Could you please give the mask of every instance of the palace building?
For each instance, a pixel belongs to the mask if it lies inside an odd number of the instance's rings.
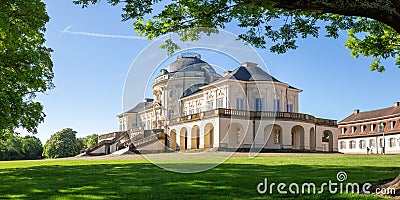
[[[261,150],[278,150],[338,152],[338,137],[336,120],[317,118],[308,114],[299,113],[299,94],[301,90],[278,80],[259,67],[256,63],[246,62],[232,71],[228,71],[221,75],[216,72],[211,65],[201,59],[201,55],[194,53],[185,53],[178,56],[176,60],[165,69],[162,69],[152,85],[153,97],[139,103],[132,109],[118,115],[119,131],[99,136],[99,144],[86,152],[90,154],[107,154],[126,149],[135,152],[194,151],[207,150],[225,150],[229,151],[246,150],[257,148]]]
[[[372,154],[380,154],[385,153],[392,154],[396,154],[400,153],[400,102],[395,102],[393,107],[390,107],[376,110],[361,112],[355,109],[354,113],[338,123],[339,139],[339,151],[343,153]]]

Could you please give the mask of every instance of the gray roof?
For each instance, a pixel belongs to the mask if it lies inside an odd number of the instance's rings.
[[[202,60],[196,57],[178,57],[177,60],[172,63],[167,67],[167,71],[170,73],[181,71],[202,71],[204,67],[205,68],[212,68],[209,64]]]
[[[269,74],[259,67],[248,67],[240,66],[222,78],[217,81],[220,81],[229,79],[233,80],[248,81],[269,81],[273,82],[284,83]],[[289,88],[297,90],[300,90],[298,89],[289,85]]]
[[[135,107],[130,110],[124,113],[138,113],[142,111],[146,110],[152,107],[153,106],[153,102],[142,102],[138,103]]]

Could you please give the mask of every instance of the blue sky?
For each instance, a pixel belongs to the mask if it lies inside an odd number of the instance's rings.
[[[142,39],[100,36],[98,35],[63,33],[63,31],[91,33],[124,36],[135,36],[131,22],[121,22],[121,11],[119,7],[112,7],[104,3],[83,9],[79,6],[73,5],[72,1],[64,1],[44,0],[51,19],[47,26],[46,37],[47,41],[46,45],[55,51],[52,55],[55,75],[54,82],[56,87],[44,95],[39,95],[38,100],[45,106],[46,119],[39,127],[38,137],[44,142],[57,131],[69,127],[77,131],[79,137],[95,133],[100,134],[118,130],[116,115],[123,112],[122,98],[125,78],[134,59],[150,42]],[[370,58],[354,59],[344,45],[347,36],[343,35],[337,40],[322,37],[303,40],[298,41],[299,48],[282,55],[273,54],[266,50],[258,49],[271,74],[280,80],[296,87],[304,90],[300,95],[300,112],[311,114],[318,117],[329,118],[340,120],[352,113],[354,109],[368,110],[392,106],[394,101],[400,101],[400,94],[397,90],[400,80],[400,70],[394,64],[393,59],[384,63],[388,69],[383,73],[371,72],[369,68]],[[226,30],[239,35],[240,31],[233,25],[228,25]],[[144,95],[139,93],[136,97],[132,99],[132,105],[142,100]],[[204,57],[204,61],[213,62]]]

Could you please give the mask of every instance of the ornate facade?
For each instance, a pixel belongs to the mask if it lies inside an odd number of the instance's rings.
[[[247,61],[234,70],[225,72],[223,76],[219,74],[209,64],[202,60],[199,54],[189,53],[178,56],[177,60],[169,65],[166,69],[162,69],[152,85],[153,93],[153,98],[140,103],[132,109],[119,115],[119,131],[110,137],[100,136],[100,143],[104,143],[103,148],[97,147],[97,152],[111,153],[126,146],[141,151],[178,151],[200,149],[248,150],[253,147],[262,150],[293,150],[316,151],[337,151],[337,126],[335,120],[317,118],[311,115],[299,113],[299,93],[303,91],[276,79],[255,64]],[[124,142],[115,138],[125,138]],[[144,140],[149,142],[145,144]]]

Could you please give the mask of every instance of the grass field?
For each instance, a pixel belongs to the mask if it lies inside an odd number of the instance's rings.
[[[266,178],[271,182],[297,183],[312,182],[318,186],[330,180],[338,182],[336,178],[337,171],[344,171],[348,174],[347,182],[358,183],[369,183],[374,184],[393,179],[400,173],[400,156],[379,155],[357,156],[329,155],[311,156],[260,157],[253,158],[241,157],[233,157],[217,167],[201,173],[183,174],[167,171],[156,166],[143,159],[117,160],[51,160],[29,161],[16,161],[0,162],[0,199],[136,199],[271,199],[292,197],[294,195],[266,194],[259,194],[256,186]],[[382,197],[371,195],[341,194],[332,195],[326,192],[320,195],[299,194],[293,197],[309,199],[339,199],[350,198],[377,199]],[[204,157],[201,162],[208,161]]]

